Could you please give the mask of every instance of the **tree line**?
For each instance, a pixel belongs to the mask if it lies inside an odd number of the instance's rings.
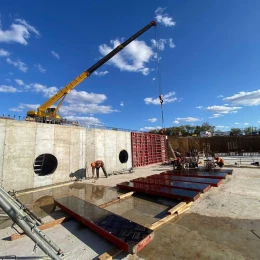
[[[207,131],[213,133],[218,133],[223,132],[215,126],[209,124],[209,123],[206,122],[201,125],[199,125],[193,126],[188,124],[186,125],[176,126],[165,128],[163,130],[163,134],[170,136],[184,136],[182,137],[191,136],[199,136],[201,132]],[[260,134],[259,129],[255,127],[249,126],[250,127],[242,128],[232,128],[229,130],[231,136],[250,135],[256,135]],[[151,133],[155,133],[157,134],[162,133],[162,129],[155,129],[148,132]]]

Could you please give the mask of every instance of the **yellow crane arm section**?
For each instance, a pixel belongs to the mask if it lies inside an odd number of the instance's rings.
[[[38,108],[38,116],[43,116],[45,111],[45,110],[51,106],[59,100],[65,95],[67,94],[79,84],[83,81],[88,77],[90,73],[87,71],[85,71],[82,73],[68,84],[61,90],[44,103]]]
[[[52,117],[59,118],[58,114],[57,116],[57,111],[62,103],[62,99],[60,103],[55,110],[55,108],[49,108],[66,95],[79,84],[84,80],[92,73],[105,63],[130,43],[142,34],[153,26],[157,26],[155,21],[152,21],[144,27],[128,39],[122,43],[109,53],[91,67],[87,70],[82,73],[68,84],[61,90],[44,103],[39,107],[37,111],[28,111],[27,114],[30,117]]]

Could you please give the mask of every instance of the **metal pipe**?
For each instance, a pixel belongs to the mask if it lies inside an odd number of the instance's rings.
[[[21,210],[18,208],[17,210],[17,204],[13,205],[15,203],[10,203],[10,198],[12,199],[13,198],[0,187],[0,205],[2,208],[10,217],[27,235],[29,237],[49,256],[56,260],[60,260],[61,259],[57,254],[61,254],[61,250],[42,232],[39,232],[38,228],[34,225],[33,220],[32,222],[28,222],[27,223],[28,219],[25,213]],[[53,243],[55,246],[58,250],[57,250],[53,247]],[[56,251],[58,252],[54,252],[54,250]],[[34,231],[36,232],[31,232]]]
[[[11,202],[12,206],[22,215],[23,219],[26,219],[27,223],[30,227],[32,231],[34,231],[52,247],[56,251],[60,254],[62,253],[62,250],[44,234],[41,230],[37,228],[36,222],[18,206],[17,202],[16,202],[11,195],[6,192],[0,187],[0,194],[1,194],[6,198],[8,202]]]

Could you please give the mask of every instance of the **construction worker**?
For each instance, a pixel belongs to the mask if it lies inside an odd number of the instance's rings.
[[[223,158],[214,156],[214,160],[216,160],[215,164],[217,164],[221,169],[223,167],[225,163]]]
[[[92,178],[94,178],[95,172],[95,168],[96,170],[96,176],[98,180],[99,177],[99,168],[101,167],[105,176],[106,176],[107,179],[108,176],[106,170],[104,166],[104,162],[101,160],[97,160],[91,163],[92,171]]]

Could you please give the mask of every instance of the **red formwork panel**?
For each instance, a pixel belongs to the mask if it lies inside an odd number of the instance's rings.
[[[116,185],[120,188],[132,191],[140,192],[152,195],[155,195],[180,200],[189,201],[193,201],[197,200],[200,196],[200,192],[193,191],[181,189],[177,189],[160,185],[152,185],[144,183],[130,182],[123,182]]]
[[[139,183],[143,183],[151,185],[158,185],[172,188],[176,189],[187,190],[196,191],[204,193],[208,191],[211,187],[211,185],[209,184],[195,183],[176,181],[174,181],[170,179],[159,179],[155,177],[151,176],[148,178],[149,177],[143,178],[138,178],[131,180],[132,182]]]
[[[141,133],[137,133],[133,132],[131,133],[132,155],[132,159],[133,167],[138,167],[166,161],[167,160],[166,141],[166,136],[157,134]]]
[[[166,180],[179,181],[183,182],[196,183],[208,184],[214,187],[217,187],[222,184],[222,179],[203,178],[197,177],[190,177],[174,175],[165,175],[157,174],[155,175],[147,176],[147,178],[155,178],[161,180],[159,179]]]
[[[73,217],[91,229],[104,238],[108,240],[113,243],[120,248],[129,253],[134,254],[138,252],[149,243],[150,243],[154,236],[153,231],[148,228],[108,211],[86,201],[81,199],[74,196],[70,196],[62,198],[58,199],[55,199],[55,204],[59,207],[65,212]]]

